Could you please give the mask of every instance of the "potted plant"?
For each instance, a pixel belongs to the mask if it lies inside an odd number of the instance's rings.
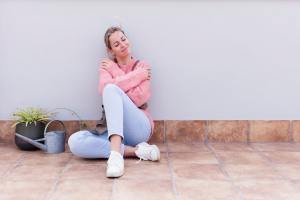
[[[45,126],[46,124],[54,113],[50,112],[47,111],[40,108],[29,107],[25,109],[20,109],[17,111],[13,113],[13,116],[16,121],[17,122],[12,125],[12,127],[16,127],[14,132],[19,133],[19,134],[34,140],[39,139],[44,137],[44,132]],[[37,150],[38,148],[30,144],[15,136],[15,143],[18,148],[22,150],[32,151],[33,150]]]

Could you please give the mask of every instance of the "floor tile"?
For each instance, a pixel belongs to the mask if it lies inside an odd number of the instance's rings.
[[[298,191],[294,188],[290,182],[283,180],[248,180],[244,181],[239,181],[235,182],[235,185],[238,186],[241,192],[243,199],[248,200],[286,200],[286,199],[290,200],[294,200],[299,199],[299,191]]]
[[[285,152],[281,151],[283,152],[262,152],[262,154],[266,156],[269,160],[276,164],[300,164],[300,152]]]
[[[299,192],[300,190],[300,180],[292,180],[291,182],[292,186],[298,190]]]
[[[184,152],[208,152],[209,150],[204,143],[189,143],[169,142],[168,145],[169,152],[175,152],[179,153]]]
[[[107,160],[108,159],[101,159],[99,158],[95,159],[91,159],[81,158],[77,156],[73,155],[72,156],[69,162],[68,163],[68,164],[75,165],[80,165],[78,164],[85,165],[93,165],[106,164]]]
[[[228,174],[232,179],[236,180],[255,179],[282,179],[282,177],[277,171],[273,169],[271,165],[265,164],[259,164],[255,165],[249,164],[229,164],[222,166],[223,168]]]
[[[9,174],[8,172],[4,178],[7,180],[21,181],[36,180],[53,180],[58,179],[60,173],[62,172],[63,168],[62,166],[55,166],[39,165],[35,166],[31,165],[19,165],[12,170],[10,170]]]
[[[0,199],[3,200],[13,200],[17,199],[30,200],[40,200],[45,198],[55,183],[55,181],[44,180],[36,181],[24,180],[22,181],[5,181],[1,184],[0,191]]]
[[[70,165],[68,164],[64,170],[62,175],[61,176],[60,180],[69,179],[102,179],[106,174],[106,164],[92,165]]]
[[[258,154],[260,153],[254,152],[218,152],[216,153],[220,160],[225,164],[263,164],[267,164],[268,162],[269,161],[262,156]]]
[[[12,144],[0,144],[0,165],[2,164],[15,163],[20,160],[23,156],[25,152],[18,149]]]
[[[189,164],[193,163],[196,164],[218,164],[218,162],[216,158],[213,153],[209,152],[194,152],[192,153],[169,153],[169,155],[170,159],[173,164],[178,164],[182,163]]]
[[[68,153],[50,154],[49,154],[42,151],[38,151],[40,152],[26,153],[24,156],[21,163],[24,165],[39,165],[58,166],[65,166],[71,158],[72,154]]]
[[[131,179],[156,179],[158,178],[164,180],[171,180],[171,178],[168,163],[152,162],[150,163],[152,164],[146,163],[148,161],[144,161],[137,163],[130,162],[129,164],[125,159],[125,173],[122,177],[122,178]]]
[[[250,151],[254,151],[254,150],[249,144],[245,143],[209,143],[208,145],[213,149],[211,150],[218,151],[230,151],[237,152]]]
[[[278,172],[280,174],[287,179],[296,180],[300,180],[300,168],[299,164],[275,164],[274,167]]]
[[[14,164],[1,164],[0,167],[0,178],[4,176],[8,171],[14,167]]]
[[[167,166],[168,162],[168,153],[165,153],[161,152],[160,155],[160,159],[159,161],[155,161],[155,162],[147,160],[148,161],[142,160],[139,162],[142,162],[143,164],[156,165],[157,163],[157,162],[161,164],[166,164]],[[135,164],[140,161],[139,160],[139,158],[125,158],[125,165],[130,164]]]
[[[255,149],[259,151],[292,151],[300,152],[300,143],[296,143],[282,142],[283,143],[279,142],[275,143],[251,143],[251,146]]]
[[[140,199],[147,200],[171,200],[175,199],[172,190],[172,186],[171,181],[167,180],[162,180],[158,178],[156,179],[149,180],[145,179],[129,179],[131,180],[120,179],[116,180],[114,188],[113,196],[113,200],[142,200]]]
[[[199,179],[216,180],[228,180],[228,178],[221,170],[218,164],[189,164],[181,163],[183,164],[179,164],[173,165],[173,173],[175,178],[195,179]]]
[[[106,179],[84,179],[73,181],[75,180],[65,180],[59,181],[59,182],[56,189],[50,196],[49,200],[80,200],[84,199],[93,200],[107,200],[111,199],[112,191],[113,180],[105,178]]]
[[[184,179],[176,179],[176,187],[178,191],[179,197],[179,199],[184,200],[199,200],[197,199],[214,200],[218,199],[222,200],[224,199],[233,200],[238,200],[238,195],[232,183],[228,181],[206,180]]]

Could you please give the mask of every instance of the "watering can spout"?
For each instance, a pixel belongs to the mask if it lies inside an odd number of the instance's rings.
[[[16,136],[29,143],[45,151],[47,150],[47,149],[46,145],[42,144],[36,141],[41,141],[41,139],[37,140],[33,140],[17,133],[16,132]]]

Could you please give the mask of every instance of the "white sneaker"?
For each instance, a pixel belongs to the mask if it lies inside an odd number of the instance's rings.
[[[124,173],[124,161],[123,157],[120,153],[115,151],[111,151],[109,158],[107,162],[107,166],[106,175],[108,177],[119,177],[123,175]]]
[[[138,149],[135,152],[137,156],[141,159],[145,160],[158,161],[160,160],[160,152],[159,148],[155,145],[149,145],[148,143],[144,142],[141,143],[137,145]]]

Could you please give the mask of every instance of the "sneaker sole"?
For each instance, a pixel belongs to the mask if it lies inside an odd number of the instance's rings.
[[[124,173],[124,171],[123,171],[119,173],[110,173],[106,172],[106,177],[110,178],[114,178],[121,177]]]

